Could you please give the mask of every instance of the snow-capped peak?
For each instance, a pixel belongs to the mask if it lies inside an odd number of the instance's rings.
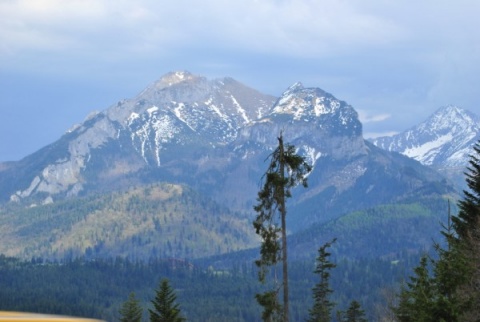
[[[421,123],[419,127],[424,131],[432,132],[440,130],[457,131],[471,127],[476,125],[475,116],[471,113],[465,110],[453,105],[448,105],[439,109],[428,119],[423,123]]]
[[[297,82],[295,83],[289,87],[288,88],[285,92],[284,95],[287,92],[291,92],[303,89],[304,87],[302,83],[301,82]]]
[[[410,129],[402,133],[389,137],[384,137],[373,139],[372,142],[376,145],[390,151],[395,151],[416,159],[426,165],[449,167],[464,166],[468,161],[472,146],[477,142],[480,135],[480,118],[472,113],[457,106],[453,105],[447,105],[439,109],[425,121]]]
[[[294,120],[298,120],[313,117],[320,117],[327,114],[336,114],[342,106],[346,107],[345,103],[340,101],[331,95],[318,88],[304,88],[300,82],[297,82],[286,90],[277,102],[272,111],[274,114],[288,114],[293,115]]]

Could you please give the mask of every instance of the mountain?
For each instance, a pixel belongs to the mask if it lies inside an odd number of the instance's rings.
[[[258,180],[265,168],[264,159],[275,146],[277,133],[283,132],[289,143],[293,144],[314,168],[309,177],[309,188],[305,190],[297,189],[290,204],[289,220],[291,229],[299,230],[316,222],[324,222],[356,209],[363,209],[394,200],[398,202],[414,196],[440,195],[452,191],[443,178],[434,171],[409,158],[393,153],[386,152],[363,139],[362,128],[357,112],[349,104],[318,88],[305,88],[298,82],[286,90],[276,102],[270,112],[263,118],[246,126],[242,129],[238,138],[233,144],[237,157],[233,159],[241,162],[232,178],[243,178],[242,173],[249,173],[250,181],[250,186],[240,191],[258,191]],[[226,191],[238,191],[233,188],[239,184],[238,179],[234,183],[228,185]],[[253,205],[249,200],[245,200],[245,205],[249,207]],[[235,194],[237,200],[242,196]]]
[[[480,117],[468,111],[452,105],[448,105],[439,109],[425,121],[402,133],[389,137],[381,137],[371,140],[375,145],[387,150],[398,152],[415,159],[423,164],[439,168],[444,167],[465,167],[468,162],[472,146],[477,142],[480,137]]]
[[[406,131],[390,137],[382,137],[370,140],[377,146],[390,151],[394,151],[415,159],[425,165],[441,170],[456,181],[463,183],[463,172],[468,164],[470,154],[474,145],[480,138],[480,117],[468,111],[453,105],[449,105],[439,109],[431,116],[423,122]]]
[[[230,78],[211,80],[184,72],[174,72],[166,75],[148,87],[134,99],[120,101],[103,112],[91,114],[84,122],[72,128],[56,142],[17,162],[1,165],[0,182],[0,199],[16,201],[35,199],[47,203],[70,196],[81,195],[93,190],[111,190],[140,181],[138,177],[142,169],[162,169],[169,168],[175,172],[176,165],[184,160],[188,163],[194,160],[202,162],[204,151],[214,151],[216,146],[226,145],[235,139],[239,128],[251,120],[259,117],[274,103],[274,98],[260,93],[241,84]]]
[[[276,146],[278,133],[283,133],[286,142],[294,145],[313,167],[308,179],[309,189],[297,188],[288,204],[289,230],[300,231],[314,224],[329,221],[352,211],[419,198],[440,198],[444,195],[454,193],[453,188],[434,170],[400,154],[383,150],[364,140],[358,114],[351,105],[318,88],[307,88],[296,82],[277,98],[263,94],[228,77],[211,80],[185,72],[172,72],[162,77],[132,99],[123,100],[101,112],[91,114],[84,122],[72,128],[58,140],[21,160],[0,165],[0,198],[4,203],[43,209],[50,204],[116,192],[127,192],[136,187],[166,183],[184,186],[212,200],[241,218],[252,218],[253,207],[267,165],[265,161]],[[98,221],[108,231],[108,223]],[[67,216],[74,216],[66,212],[54,212]],[[243,222],[244,226],[251,228],[249,222]],[[95,216],[104,216],[100,211]]]

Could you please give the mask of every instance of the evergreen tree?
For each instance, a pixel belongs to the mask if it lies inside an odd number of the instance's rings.
[[[140,322],[142,319],[143,310],[140,305],[138,300],[135,298],[135,294],[132,292],[129,296],[128,300],[125,302],[123,304],[119,311],[121,315],[120,321],[123,322]]]
[[[400,321],[479,321],[480,311],[480,142],[474,146],[474,155],[470,156],[469,166],[466,173],[466,179],[469,190],[464,190],[464,199],[458,202],[459,212],[457,216],[452,216],[452,222],[450,222],[450,208],[448,225],[442,233],[446,237],[447,248],[443,249],[436,243],[435,248],[438,254],[438,260],[432,261],[433,267],[433,276],[429,277],[424,258],[416,270],[417,278],[420,282],[428,281],[428,292],[421,288],[422,283],[409,283],[400,295],[400,301],[395,313]]]
[[[326,322],[331,321],[331,313],[334,303],[330,301],[329,296],[333,291],[330,287],[329,282],[330,274],[330,270],[336,266],[335,264],[329,261],[330,253],[326,250],[336,241],[335,239],[319,248],[316,268],[314,272],[319,275],[320,279],[319,283],[313,288],[313,295],[314,303],[312,309],[309,310],[310,316],[308,320],[310,322]]]
[[[469,265],[466,261],[466,258],[461,250],[463,248],[458,242],[450,218],[450,205],[449,208],[448,224],[442,234],[446,237],[447,247],[446,249],[441,248],[437,242],[434,246],[439,258],[434,262],[433,273],[433,281],[435,282],[436,296],[433,311],[433,316],[439,320],[450,321],[463,321],[462,314],[468,307],[468,302],[461,293],[459,287],[464,284],[469,273]]]
[[[151,322],[180,322],[185,321],[180,312],[179,305],[175,303],[176,301],[176,296],[174,292],[171,288],[167,279],[163,279],[160,283],[159,288],[156,292],[155,298],[152,302],[154,310],[149,309],[150,319]]]
[[[433,314],[432,310],[434,302],[435,292],[432,279],[430,276],[428,265],[428,257],[422,256],[419,266],[414,269],[414,276],[410,277],[410,281],[407,283],[407,287],[402,289],[400,294],[398,307],[395,308],[395,312],[399,322],[417,322],[438,321],[433,319]]]
[[[288,144],[284,145],[282,132],[278,138],[278,146],[270,156],[270,163],[265,175],[263,188],[258,194],[258,204],[253,208],[258,214],[253,224],[257,234],[261,237],[262,241],[260,252],[261,258],[254,263],[260,268],[259,275],[260,282],[265,283],[268,273],[272,274],[274,279],[273,284],[268,291],[256,295],[257,302],[264,308],[262,318],[266,321],[289,320],[289,301],[286,226],[286,199],[291,197],[291,189],[300,183],[306,188],[307,184],[306,176],[311,170],[311,166],[306,163],[305,158],[296,154],[294,146]],[[276,279],[277,275],[276,267],[281,260],[282,264],[282,284],[280,285]],[[281,288],[283,292],[283,304],[277,299]]]
[[[456,234],[453,239],[452,246],[455,250],[458,257],[463,257],[462,263],[467,265],[463,269],[463,280],[457,288],[457,292],[456,296],[465,304],[463,308],[462,321],[478,321],[478,316],[480,316],[480,141],[474,145],[474,154],[470,155],[469,165],[465,174],[468,190],[464,190],[464,199],[458,202],[459,210],[458,215],[452,218],[454,230]]]
[[[365,317],[365,313],[358,302],[354,300],[355,301],[352,301],[346,313],[346,317],[341,321],[345,322],[367,322],[366,318]]]
[[[468,265],[462,252],[460,252],[449,219],[449,224],[442,233],[445,237],[447,242],[447,248],[443,250],[437,242],[434,246],[439,258],[435,260],[432,259],[428,260],[426,256],[422,257],[420,264],[415,270],[415,275],[402,291],[399,298],[399,304],[396,310],[396,315],[399,321],[447,321],[451,322],[460,321],[464,321],[462,316],[468,307],[468,302],[459,291],[459,287],[464,284],[466,276],[468,276]],[[431,271],[427,268],[429,261],[432,267]]]
[[[474,236],[479,224],[480,214],[480,141],[475,144],[474,149],[475,154],[470,156],[469,167],[467,167],[466,180],[469,190],[464,190],[464,199],[458,202],[459,212],[457,216],[452,218],[455,231],[460,240],[467,241]]]

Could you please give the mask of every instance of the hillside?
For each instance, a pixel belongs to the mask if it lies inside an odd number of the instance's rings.
[[[121,256],[136,259],[146,260],[151,257],[196,258],[238,250],[253,246],[256,240],[248,218],[231,212],[183,185],[160,183],[153,185],[133,188],[123,191],[63,201],[58,203],[27,208],[11,206],[7,207],[0,212],[0,253],[26,258],[38,257],[49,258],[74,258],[80,256],[88,258]]]

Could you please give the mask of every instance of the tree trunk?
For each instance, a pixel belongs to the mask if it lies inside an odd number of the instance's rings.
[[[283,275],[283,299],[284,304],[283,321],[288,322],[289,320],[289,299],[288,276],[287,253],[286,219],[286,208],[285,193],[285,189],[282,184],[282,188],[280,192],[280,206],[282,238],[282,253]],[[279,149],[280,161],[279,159],[281,179],[283,183],[285,179],[285,165],[284,152],[283,137],[281,134],[278,139],[279,141]]]

